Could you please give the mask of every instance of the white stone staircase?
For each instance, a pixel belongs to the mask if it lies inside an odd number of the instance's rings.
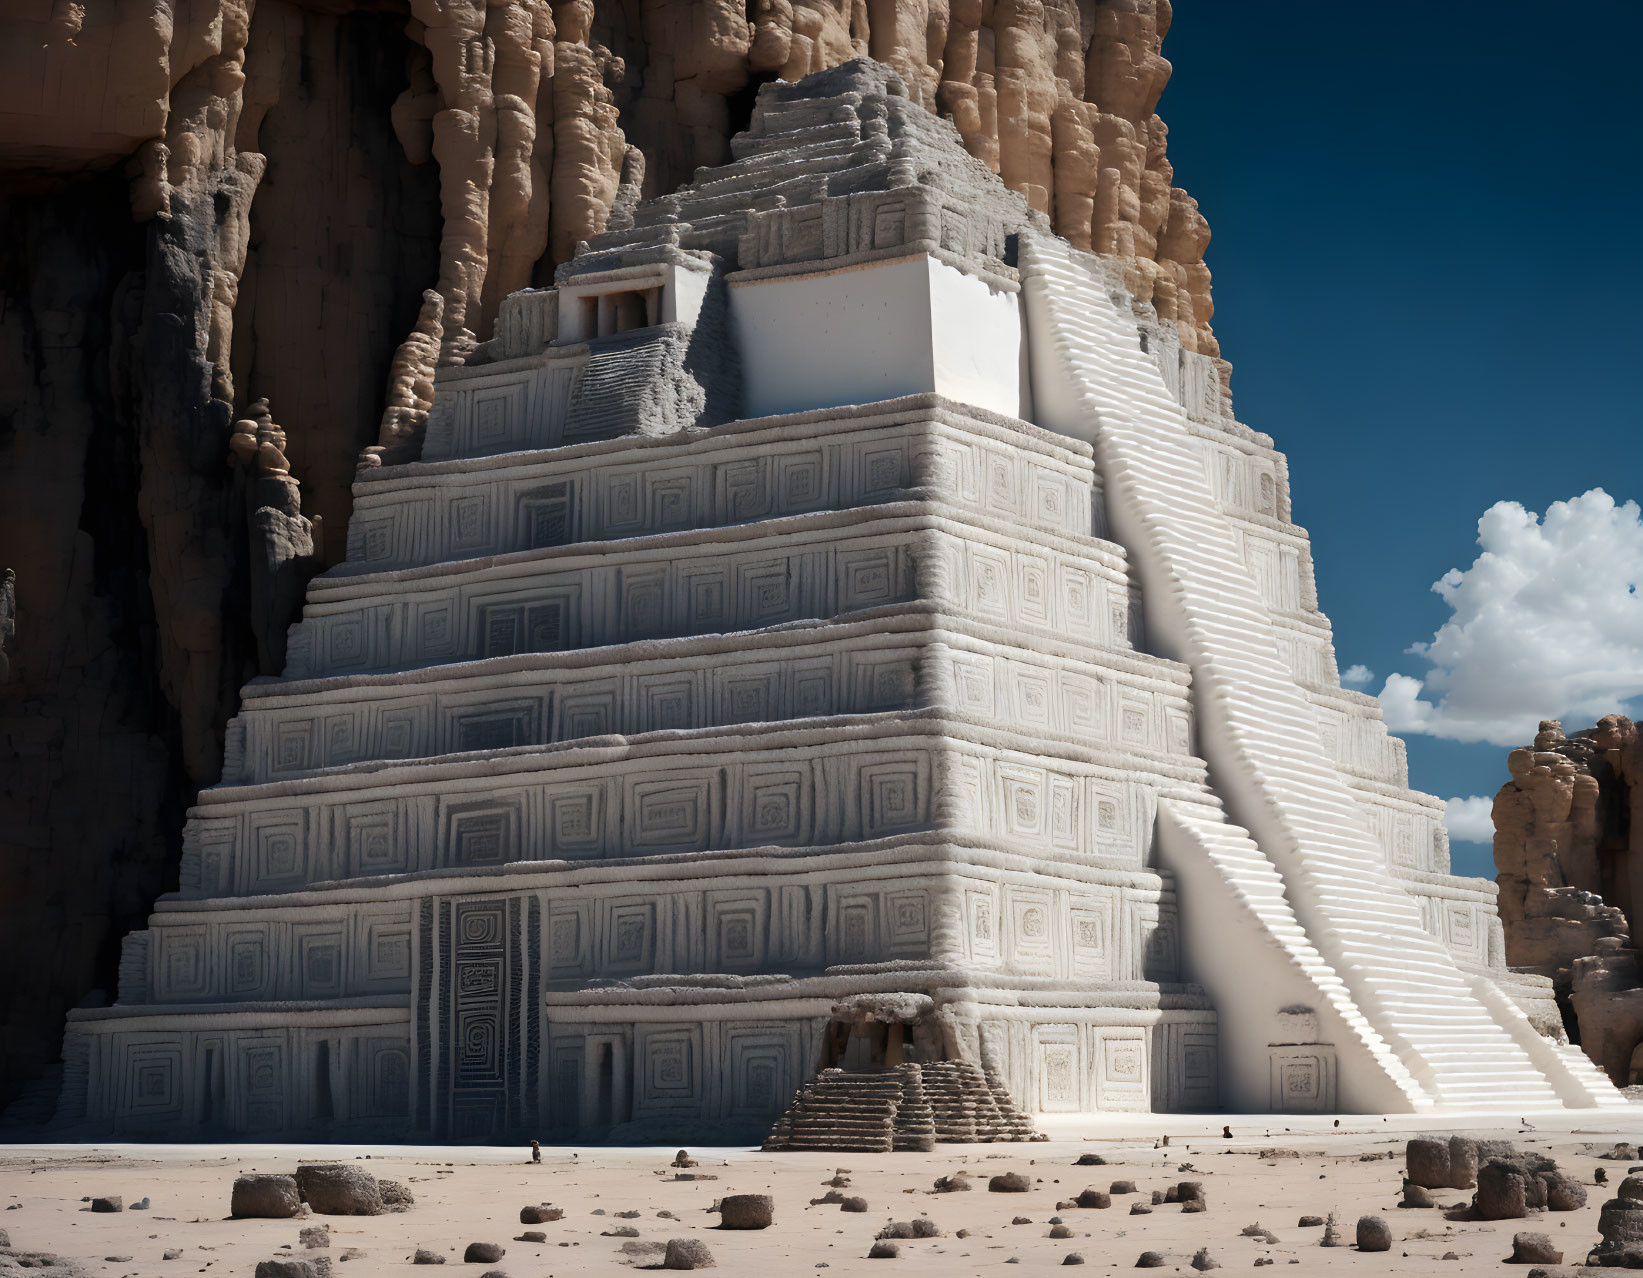
[[[1417,1111],[1433,1110],[1436,1104],[1358,1007],[1343,981],[1311,942],[1290,905],[1281,875],[1245,830],[1230,823],[1213,795],[1161,795],[1158,822],[1158,860],[1173,870],[1191,899],[1224,902],[1233,909],[1218,911],[1215,926],[1228,944],[1217,966],[1239,973],[1237,983],[1219,994],[1222,1049],[1233,1061],[1231,1085],[1244,1093],[1222,1098],[1235,1109],[1262,1110],[1268,1098],[1265,1054],[1271,1005],[1282,999],[1312,1004],[1333,1036],[1349,1035],[1380,1074],[1361,1080],[1342,1099],[1342,1108],[1391,1109],[1404,1104]],[[1252,927],[1268,944],[1253,952],[1238,937]],[[1248,917],[1233,917],[1239,907]]]
[[[1339,979],[1369,1027],[1389,1044],[1410,1076],[1402,1088],[1411,1109],[1431,1101],[1450,1109],[1516,1111],[1624,1103],[1617,1091],[1570,1067],[1566,1053],[1541,1053],[1523,1037],[1528,1021],[1508,1000],[1483,1000],[1443,946],[1424,929],[1417,904],[1393,878],[1350,793],[1326,758],[1315,714],[1278,651],[1273,623],[1220,515],[1200,453],[1192,447],[1185,418],[1141,344],[1128,303],[1102,263],[1054,238],[1024,231],[1020,258],[1036,352],[1035,401],[1040,422],[1093,443],[1106,484],[1110,519],[1141,575],[1153,645],[1192,667],[1204,754],[1216,784],[1254,835],[1247,847],[1232,848],[1203,821],[1192,826],[1208,847],[1246,901],[1267,900],[1280,884],[1295,920]],[[1261,926],[1285,942],[1287,925],[1267,916]]]

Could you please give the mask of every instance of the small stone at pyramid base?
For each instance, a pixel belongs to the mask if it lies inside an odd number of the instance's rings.
[[[730,1230],[760,1230],[770,1227],[774,1218],[774,1200],[770,1195],[762,1194],[727,1195],[720,1203],[721,1227]]]
[[[302,1204],[295,1178],[285,1175],[251,1174],[237,1177],[233,1184],[229,1215],[238,1218],[292,1218],[301,1214]]]
[[[677,1238],[668,1240],[661,1267],[670,1270],[692,1270],[716,1267],[716,1263],[706,1244],[701,1239],[687,1238]]]
[[[1522,1232],[1514,1235],[1509,1263],[1520,1264],[1562,1264],[1563,1250],[1554,1244],[1547,1234],[1536,1232]]]
[[[1391,1247],[1391,1231],[1386,1221],[1378,1216],[1366,1215],[1359,1218],[1356,1227],[1356,1243],[1358,1250],[1366,1252],[1388,1251]]]

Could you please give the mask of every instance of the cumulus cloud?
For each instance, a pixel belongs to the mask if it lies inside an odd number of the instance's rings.
[[[1496,503],[1478,522],[1479,555],[1469,569],[1452,569],[1431,587],[1453,611],[1429,643],[1417,643],[1407,651],[1430,665],[1425,675],[1389,674],[1379,695],[1386,723],[1394,731],[1509,747],[1529,742],[1543,718],[1573,720],[1581,727],[1643,695],[1643,512],[1635,501],[1618,504],[1600,488],[1549,507],[1543,519],[1514,501]]]
[[[1471,796],[1451,798],[1445,801],[1446,805],[1444,823],[1452,841],[1491,844],[1494,836],[1494,826],[1492,818],[1492,799],[1484,797]]]
[[[1352,664],[1340,676],[1342,684],[1351,687],[1360,688],[1366,686],[1374,680],[1374,671],[1362,664]]]

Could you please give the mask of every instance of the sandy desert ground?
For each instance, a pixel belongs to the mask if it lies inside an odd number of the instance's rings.
[[[741,1149],[693,1149],[696,1180],[679,1179],[671,1149],[546,1148],[539,1166],[517,1148],[350,1146],[0,1146],[0,1223],[15,1249],[57,1252],[96,1276],[251,1275],[265,1258],[329,1257],[337,1276],[430,1272],[410,1264],[415,1248],[433,1249],[475,1278],[498,1268],[513,1278],[600,1274],[655,1265],[668,1238],[700,1237],[725,1275],[891,1273],[1020,1275],[1064,1268],[1068,1253],[1082,1254],[1086,1267],[1132,1269],[1145,1249],[1165,1254],[1164,1272],[1191,1273],[1193,1253],[1204,1246],[1227,1271],[1279,1264],[1289,1273],[1466,1274],[1502,1271],[1514,1232],[1527,1229],[1551,1234],[1572,1267],[1596,1241],[1599,1209],[1628,1170],[1626,1163],[1596,1158],[1594,1151],[1643,1136],[1643,1108],[1636,1121],[1580,1127],[1577,1115],[1504,1127],[1366,1118],[1316,1121],[1231,1118],[1232,1139],[1220,1135],[1221,1117],[1147,1116],[1052,1132],[1048,1144],[944,1146],[927,1155],[768,1154]],[[1548,1154],[1589,1189],[1586,1208],[1494,1223],[1447,1218],[1441,1209],[1399,1209],[1404,1141],[1420,1129],[1511,1139],[1522,1149]],[[299,1161],[350,1160],[411,1187],[417,1204],[403,1215],[236,1221],[228,1216],[231,1185],[240,1172],[294,1170]],[[1360,1214],[1380,1214],[1390,1224],[1394,1245],[1384,1254],[1320,1246],[1322,1228],[1298,1226],[1299,1217],[1335,1213],[1348,1244]],[[760,1232],[722,1230],[710,1208],[723,1194],[772,1193],[776,1224]],[[874,1238],[888,1221],[933,1220],[940,1237],[902,1242],[894,1260],[867,1259]],[[1170,1203],[1133,1216],[1129,1207],[1184,1179],[1203,1181],[1209,1208],[1193,1215]],[[1114,1180],[1134,1180],[1139,1193],[1116,1195],[1110,1209],[1056,1209],[1088,1186],[1107,1189]],[[840,1167],[870,1210],[857,1215],[817,1203]],[[1006,1171],[1024,1172],[1034,1183],[1029,1193],[988,1193],[984,1178]],[[464,1249],[473,1241],[498,1242],[507,1250],[499,1265],[464,1265]],[[544,1201],[565,1209],[563,1221],[521,1226],[519,1208]],[[933,1193],[934,1179],[961,1169],[974,1173],[977,1189],[962,1193]],[[111,1193],[150,1206],[94,1215],[86,1199]],[[300,1230],[328,1224],[330,1247],[306,1249]],[[1436,1193],[1439,1204],[1466,1202],[1471,1194],[1453,1189]],[[1243,1235],[1256,1223],[1275,1234],[1275,1243]],[[527,1227],[547,1233],[547,1243],[516,1241]],[[1106,1166],[1074,1166],[1085,1153],[1100,1153]],[[1049,1236],[1058,1215],[1073,1236]],[[1594,1184],[1601,1166],[1609,1186]]]

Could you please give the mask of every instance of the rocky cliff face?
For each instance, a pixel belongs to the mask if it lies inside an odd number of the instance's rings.
[[[341,556],[353,469],[415,447],[437,361],[459,361],[488,336],[502,297],[551,274],[619,203],[671,190],[701,166],[723,162],[760,86],[868,54],[896,67],[919,103],[953,118],[968,146],[1078,245],[1121,258],[1132,292],[1179,328],[1184,347],[1215,356],[1205,220],[1173,179],[1157,104],[1171,69],[1159,51],[1172,17],[1165,0],[207,0],[23,0],[0,16],[0,969],[30,976],[0,985],[0,1105],[55,1057],[63,1010],[97,987],[112,990],[118,942],[173,876],[177,833],[192,793],[215,779],[238,685],[283,663],[284,627],[310,573]]]
[[[1537,970],[1554,980],[1571,1036],[1620,1085],[1643,1081],[1643,963],[1633,944],[1638,908],[1643,907],[1643,735],[1630,719],[1611,714],[1589,730],[1566,736],[1558,720],[1543,721],[1532,749],[1513,750],[1507,759],[1511,777],[1494,798],[1494,851],[1509,964]]]

